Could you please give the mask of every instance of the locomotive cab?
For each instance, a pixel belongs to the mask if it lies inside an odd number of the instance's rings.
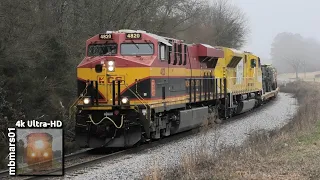
[[[157,60],[161,58],[164,59],[168,54],[167,47],[171,45],[164,39],[152,34],[148,34],[143,31],[127,31],[118,31],[111,33],[97,35],[91,38],[87,41],[86,56],[77,68],[78,82],[78,95],[81,95],[91,81],[94,81],[94,89],[97,91],[93,98],[88,97],[82,98],[83,105],[94,105],[95,101],[110,105],[128,104],[129,102],[133,105],[142,103],[138,101],[140,93],[145,98],[150,98],[150,88],[146,88],[144,91],[140,88],[136,96],[123,90],[130,88],[125,85],[133,86],[135,82],[140,81],[144,78],[150,76],[150,66]],[[118,90],[118,83],[120,83],[120,87]],[[115,88],[111,83],[115,83]],[[112,91],[114,87],[116,92]],[[161,57],[157,57],[158,53]]]

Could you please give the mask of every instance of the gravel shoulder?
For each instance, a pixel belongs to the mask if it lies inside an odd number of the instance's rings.
[[[185,154],[198,147],[205,146],[210,151],[216,151],[220,145],[233,145],[238,146],[242,144],[252,132],[260,130],[272,130],[283,126],[288,123],[295,113],[298,107],[296,101],[291,94],[279,93],[278,98],[269,105],[265,105],[265,107],[241,117],[236,120],[222,125],[217,129],[211,129],[204,134],[201,133],[183,138],[175,142],[168,143],[148,150],[144,150],[138,153],[124,156],[110,161],[98,163],[92,166],[89,166],[83,169],[72,172],[67,172],[64,177],[64,179],[108,179],[142,179],[145,173],[150,171],[153,167],[164,168],[173,167],[180,163]]]

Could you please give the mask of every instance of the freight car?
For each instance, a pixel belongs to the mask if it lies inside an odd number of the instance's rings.
[[[51,135],[47,133],[31,133],[25,138],[27,138],[27,142],[26,155],[27,156],[26,160],[27,160],[28,167],[34,171],[37,171],[48,170],[52,168],[52,161],[53,157],[52,148],[52,135]]]
[[[269,75],[272,68],[263,68],[259,57],[249,52],[244,52],[225,47],[215,47],[205,44],[188,44],[180,40],[156,35],[145,31],[133,30],[121,30],[117,31],[108,31],[104,34],[97,34],[86,41],[86,56],[77,67],[78,97],[73,106],[76,122],[76,141],[80,146],[93,148],[102,147],[129,147],[138,143],[160,138],[201,126],[210,114],[216,113],[223,119],[248,111],[275,96],[278,92],[274,78],[277,74]],[[271,82],[273,88],[268,88]]]

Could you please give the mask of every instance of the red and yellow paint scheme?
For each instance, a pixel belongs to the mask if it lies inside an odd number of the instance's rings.
[[[180,40],[160,36],[143,31],[127,30],[120,30],[98,34],[87,40],[86,45],[86,56],[77,67],[78,89],[78,98],[74,104],[76,117],[76,140],[81,146],[98,147],[119,147],[132,146],[138,142],[156,139],[196,127],[203,123],[204,116],[208,116],[210,113],[218,111],[221,117],[226,118],[255,106],[262,91],[262,86],[258,78],[261,73],[260,62],[253,67],[247,59],[259,62],[258,57],[248,53],[240,53],[241,58],[246,60],[242,67],[244,72],[241,78],[248,76],[240,85],[236,84],[240,76],[236,69],[239,59],[235,58],[235,51],[229,48],[215,47],[204,44],[187,44]],[[240,99],[244,102],[248,99],[251,103],[238,106]],[[236,95],[247,95],[240,97]]]
[[[52,147],[52,137],[50,134],[46,133],[31,133],[27,136],[26,161],[27,163],[29,168],[35,170],[33,171],[50,170],[52,167],[53,154]]]

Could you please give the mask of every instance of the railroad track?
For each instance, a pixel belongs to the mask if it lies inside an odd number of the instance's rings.
[[[69,163],[69,162],[74,160],[77,159],[84,157],[93,149],[89,148],[86,148],[88,149],[83,149],[77,152],[69,154],[64,156],[65,164]],[[10,178],[9,174],[9,170],[3,170],[5,171],[0,171],[0,179],[7,178],[5,179]],[[17,179],[19,176],[15,178],[13,179]],[[22,175],[20,178],[23,179]]]
[[[64,156],[64,172],[69,172],[76,169],[79,169],[92,164],[113,159],[126,155],[133,154],[146,150],[168,143],[193,135],[200,133],[200,128],[199,128],[184,132],[155,141],[151,143],[146,144],[133,148],[117,150],[116,152],[105,152],[101,151],[100,153],[95,152],[91,149],[85,149],[73,154],[71,154]],[[51,177],[37,176],[24,176],[10,177],[8,174],[8,170],[0,172],[0,179],[21,179],[25,180],[42,179],[50,179],[52,178],[57,179],[60,177],[55,176]],[[255,112],[259,111],[262,107],[258,107],[246,113],[235,116],[231,118],[227,121],[224,121],[220,124],[228,125],[226,124],[231,124],[237,119],[245,117]],[[46,172],[45,175],[53,175],[61,170],[53,170],[55,171]],[[263,107],[273,105],[273,101],[263,105]],[[211,124],[208,128],[211,128],[216,125]],[[222,126],[217,126],[215,127],[219,128]]]

